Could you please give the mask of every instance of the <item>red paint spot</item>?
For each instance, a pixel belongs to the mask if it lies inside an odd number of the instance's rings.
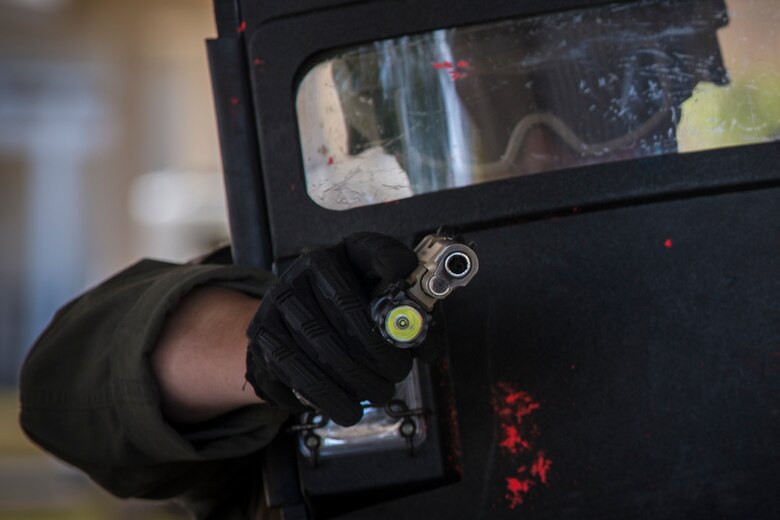
[[[670,248],[673,246],[673,242],[671,239],[667,239],[664,243],[664,247],[669,248]]]
[[[237,31],[238,33],[242,33],[246,30],[247,26],[246,21],[241,21],[240,25],[238,26]]]
[[[256,66],[263,66],[265,65],[265,61],[259,58],[255,58],[252,63]]]
[[[515,477],[506,477],[506,488],[508,492],[505,497],[509,502],[510,509],[515,509],[518,505],[523,504],[523,495],[527,493],[534,484],[533,480],[527,479],[521,480]]]
[[[329,157],[327,163],[328,166],[330,166],[334,164],[334,159],[333,157]]]
[[[469,62],[465,60],[459,60],[456,65],[457,65],[458,68],[468,69],[470,66]]]
[[[234,105],[238,105],[240,101],[239,98],[234,96],[230,98],[230,104],[236,106]]]
[[[290,186],[290,190],[291,192],[295,192],[296,188],[296,184],[295,183],[291,183]]]
[[[546,485],[547,483],[547,474],[551,465],[552,465],[552,461],[545,458],[544,453],[545,452],[539,451],[537,455],[537,459],[534,463],[531,468],[531,475],[539,478],[540,482]]]
[[[466,78],[467,74],[463,72],[460,72],[453,70],[451,72],[450,70],[450,75],[453,80],[457,80]]]

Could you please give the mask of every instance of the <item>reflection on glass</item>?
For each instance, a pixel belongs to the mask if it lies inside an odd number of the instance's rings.
[[[756,24],[765,26],[769,35],[776,35],[780,26],[780,5],[772,0],[651,0],[450,29],[381,41],[331,54],[308,71],[298,90],[297,107],[308,193],[315,202],[329,209],[342,209],[395,200],[423,193],[509,177],[535,174],[590,164],[778,139],[780,128],[780,50],[776,36],[767,36],[763,42],[750,42]]]
[[[364,401],[364,416],[355,426],[343,427],[331,422],[311,431],[320,437],[320,445],[317,456],[320,460],[347,455],[352,455],[369,452],[374,453],[388,450],[405,451],[409,449],[408,441],[400,433],[403,419],[389,416],[382,407],[373,406]],[[420,410],[423,405],[419,375],[419,366],[416,361],[412,370],[405,380],[397,384],[393,399],[402,401],[409,410]],[[411,440],[415,448],[425,441],[427,434],[427,424],[423,415],[411,415],[407,417],[415,423],[415,433]],[[305,432],[298,435],[298,449],[304,456],[313,460],[315,456],[305,443]],[[306,424],[307,415],[303,415],[301,423]]]

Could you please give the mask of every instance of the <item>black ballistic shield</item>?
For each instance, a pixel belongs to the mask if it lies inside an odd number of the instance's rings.
[[[269,457],[266,482],[270,505],[315,518],[561,518],[778,518],[780,321],[776,317],[780,286],[780,141],[683,154],[667,154],[564,169],[551,174],[519,176],[338,211],[322,208],[308,195],[296,110],[296,91],[304,75],[319,58],[352,46],[439,29],[604,5],[587,0],[425,0],[305,0],[286,2],[215,0],[219,38],[209,43],[235,257],[239,263],[279,268],[307,248],[332,243],[357,230],[389,234],[411,246],[443,224],[479,248],[480,273],[469,287],[443,302],[439,311],[446,326],[447,357],[423,371],[422,391],[431,424],[425,441],[412,456],[402,450],[329,459],[316,466],[300,455],[296,442],[281,443],[291,454]],[[690,2],[723,11],[723,1]],[[638,3],[620,2],[615,9]]]

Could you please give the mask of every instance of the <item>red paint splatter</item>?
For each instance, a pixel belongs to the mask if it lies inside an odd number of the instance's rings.
[[[263,66],[265,65],[265,61],[259,58],[255,58],[252,63],[256,66]]]
[[[670,248],[673,246],[673,242],[671,239],[667,239],[664,243],[664,247],[669,248]]]
[[[499,445],[513,454],[517,454],[519,448],[525,449],[529,449],[529,443],[519,435],[518,431],[516,426],[510,426],[503,424],[501,426],[504,431],[504,436]]]
[[[469,61],[463,60],[459,60],[454,66],[451,61],[434,62],[433,65],[434,69],[439,70],[447,70],[448,73],[453,80],[458,80],[467,77],[467,71],[470,67]]]
[[[521,391],[514,391],[509,385],[499,382],[499,386],[506,394],[503,399],[506,404],[510,405],[509,409],[514,415],[518,424],[522,423],[523,418],[541,407],[539,406],[528,393]],[[505,412],[506,408],[501,411]]]
[[[512,465],[516,465],[516,476],[505,477],[507,491],[505,495],[509,508],[513,509],[524,503],[525,496],[532,488],[548,484],[548,477],[552,461],[545,456],[545,452],[537,449],[534,445],[540,436],[539,426],[529,418],[540,406],[529,393],[517,390],[509,383],[500,382],[494,385],[492,403],[494,412],[499,424],[499,448]]]
[[[540,482],[546,485],[547,483],[547,474],[551,465],[552,465],[552,461],[545,458],[543,451],[538,451],[537,458],[531,468],[531,475],[539,478]]]
[[[247,26],[247,22],[242,20],[240,24],[237,29],[238,34],[239,33],[243,33],[246,30]]]
[[[327,163],[328,166],[330,166],[334,164],[334,159],[333,157],[329,157]]]
[[[506,477],[506,488],[508,492],[505,497],[509,502],[509,509],[515,509],[518,505],[523,504],[523,495],[527,493],[534,484],[533,480],[527,479],[521,480],[515,477]]]
[[[444,62],[435,62],[433,63],[433,67],[437,70],[445,69],[449,69],[453,68],[453,66],[451,62],[447,61],[442,61]]]
[[[230,104],[234,106],[238,105],[240,101],[239,98],[234,96],[230,98]]]

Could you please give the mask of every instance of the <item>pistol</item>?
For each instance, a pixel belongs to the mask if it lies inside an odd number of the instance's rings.
[[[449,296],[453,290],[468,284],[478,272],[479,266],[477,255],[472,248],[474,244],[466,245],[444,234],[429,234],[413,249],[418,258],[418,265],[405,281],[389,288],[371,302],[371,316],[378,326],[383,337],[390,343],[399,348],[411,348],[420,345],[425,339],[435,303]]]

